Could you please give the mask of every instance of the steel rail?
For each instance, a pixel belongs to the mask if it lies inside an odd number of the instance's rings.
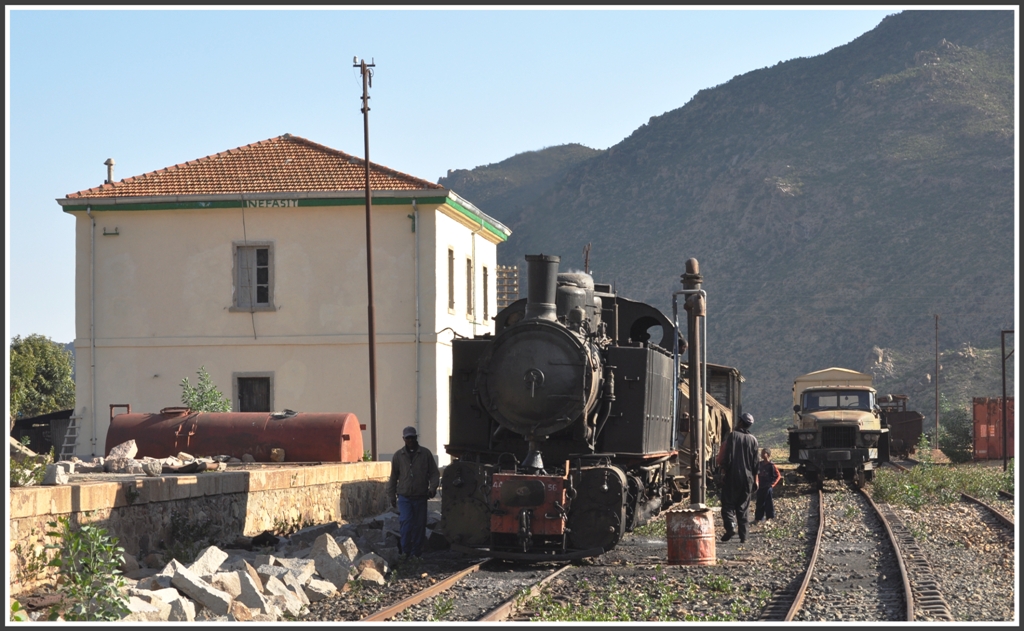
[[[903,585],[906,608],[906,621],[913,622],[915,618],[914,607],[914,597],[909,575],[898,540],[883,512],[864,489],[858,489],[868,501],[886,530],[889,540],[895,551]]]
[[[1014,494],[1002,490],[998,490],[997,492],[1000,496],[1001,497],[1008,500],[1015,501],[1015,497]]]
[[[824,531],[824,502],[823,491],[819,488],[817,491],[818,507],[818,528],[812,553],[803,580],[787,613],[784,619],[786,621],[793,621],[803,604],[807,589],[810,583],[821,546],[821,543]]]
[[[514,614],[519,596],[514,596],[491,610],[487,612],[477,619],[477,622],[486,622],[503,621],[509,618]],[[566,564],[556,570],[532,586],[529,593],[526,597],[530,599],[535,598],[540,595],[542,588],[572,565]]]
[[[380,610],[361,620],[363,622],[383,621],[393,617],[404,610],[446,590],[455,584],[464,577],[479,570],[481,566],[491,560],[486,558],[485,560],[467,568],[423,590],[412,595],[393,605]]]
[[[996,518],[1000,522],[1004,525],[1012,529],[1014,528],[1014,521],[1003,513],[994,507],[979,499],[965,493],[961,493],[962,498],[970,502],[980,505]]]

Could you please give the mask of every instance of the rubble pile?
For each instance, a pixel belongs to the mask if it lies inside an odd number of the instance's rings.
[[[174,559],[160,568],[143,568],[132,555],[126,554],[122,569],[128,581],[124,589],[130,612],[123,621],[254,621],[271,622],[298,619],[307,614],[309,604],[350,591],[354,582],[381,586],[400,557],[397,546],[399,526],[397,513],[392,510],[357,524],[330,523],[307,527],[287,537],[279,537],[268,532],[253,538],[241,538],[233,544],[246,547],[222,549],[214,545],[202,550],[190,565]],[[444,546],[443,537],[434,531],[441,515],[433,510],[428,517],[427,535],[428,547]],[[150,555],[143,563],[156,561],[156,555]]]
[[[94,473],[108,473],[138,475],[145,475],[151,477],[174,473],[183,474],[225,470],[227,463],[252,462],[253,458],[240,459],[223,455],[208,457],[197,457],[184,452],[164,458],[145,457],[141,459],[135,459],[138,450],[134,440],[130,440],[111,449],[107,457],[95,457],[86,462],[74,456],[67,460],[62,460],[48,465],[42,485],[58,485],[67,484],[71,475]]]

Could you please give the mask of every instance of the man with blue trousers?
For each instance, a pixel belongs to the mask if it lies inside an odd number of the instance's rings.
[[[427,520],[427,500],[434,498],[439,484],[439,470],[432,454],[427,448],[418,444],[418,432],[413,426],[404,427],[403,434],[405,446],[393,455],[391,471],[386,491],[392,506],[397,506],[399,511],[400,533],[400,552],[410,557],[421,557]]]

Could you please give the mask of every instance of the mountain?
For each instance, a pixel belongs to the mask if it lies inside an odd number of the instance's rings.
[[[449,170],[447,176],[439,178],[438,183],[458,193],[507,225],[518,222],[523,206],[523,199],[539,197],[563,178],[570,169],[604,152],[576,144],[568,144],[520,153],[499,163],[483,166],[470,170],[463,169]]]
[[[538,167],[508,184],[502,180],[514,160],[449,174],[450,186],[513,229],[513,237],[499,249],[499,263],[522,265],[525,253],[560,254],[562,270],[583,268],[583,248],[590,242],[589,266],[597,282],[613,283],[622,295],[652,303],[669,314],[686,259],[697,258],[707,294],[707,353],[710,362],[735,366],[745,375],[744,407],[756,416],[786,416],[794,376],[833,365],[875,373],[887,388],[934,383],[934,362],[910,360],[935,356],[935,314],[939,316],[938,346],[943,358],[970,349],[999,349],[1000,331],[1014,329],[1015,243],[1014,12],[909,10],[887,17],[872,31],[820,56],[794,59],[741,75],[719,86],[700,91],[683,107],[655,116],[614,147],[547,169]],[[961,397],[1000,395],[1001,382],[979,378]],[[540,160],[561,148],[550,148],[529,157]],[[565,168],[555,182],[538,177]],[[898,364],[907,374],[889,374]]]

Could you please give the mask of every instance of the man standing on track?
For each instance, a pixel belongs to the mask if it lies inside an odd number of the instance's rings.
[[[746,541],[749,517],[748,513],[751,495],[757,488],[758,452],[758,440],[748,432],[754,421],[753,415],[744,412],[740,418],[736,428],[722,445],[716,460],[717,464],[723,467],[725,476],[721,497],[722,503],[722,516],[725,532],[721,539],[722,543],[728,541],[738,532],[741,544]]]
[[[421,557],[427,518],[427,507],[428,499],[434,498],[439,484],[439,470],[432,454],[428,449],[419,445],[417,431],[414,427],[404,427],[403,434],[405,446],[393,455],[391,471],[386,491],[392,506],[397,506],[399,510],[400,536],[400,552],[410,557]]]

